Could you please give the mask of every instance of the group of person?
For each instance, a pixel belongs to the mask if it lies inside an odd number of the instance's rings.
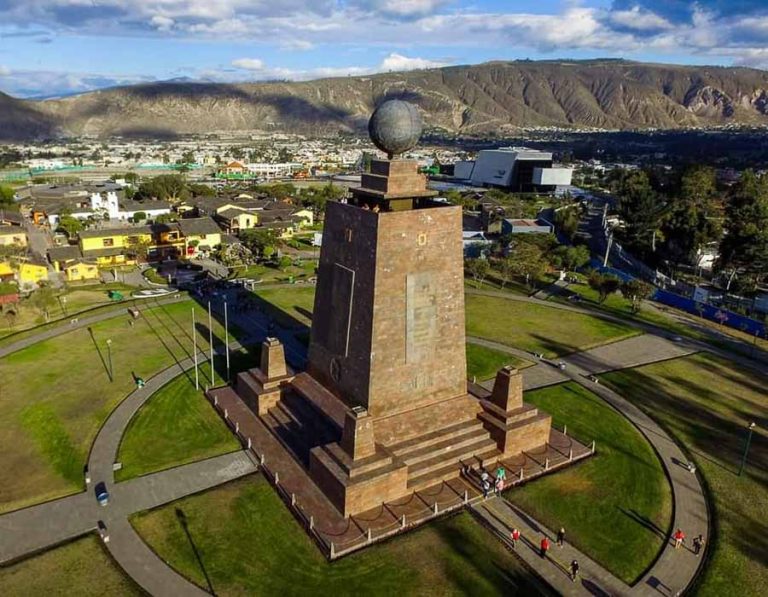
[[[680,549],[686,540],[686,535],[679,527],[673,535],[674,547],[676,549]],[[704,536],[700,534],[693,539],[693,552],[698,557],[703,549],[705,542]]]
[[[499,465],[495,472],[495,476],[492,478],[486,470],[482,470],[480,477],[483,494],[486,500],[492,492],[496,495],[500,495],[503,491],[505,487],[506,477],[506,471],[503,466]]]
[[[542,558],[546,558],[548,552],[551,547],[551,542],[545,534],[540,541],[540,549],[539,553]],[[577,560],[573,559],[570,564],[569,569],[569,575],[572,581],[576,582],[580,570],[580,566]],[[513,528],[510,535],[512,548],[517,550],[517,545],[521,538],[521,533],[518,528]],[[565,544],[565,528],[561,527],[556,536],[556,543],[561,549]]]

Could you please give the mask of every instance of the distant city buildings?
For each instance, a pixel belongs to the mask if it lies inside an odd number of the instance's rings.
[[[481,150],[475,161],[462,161],[455,163],[454,178],[471,181],[474,186],[495,187],[519,193],[553,192],[559,187],[570,186],[572,179],[573,169],[553,166],[553,153],[524,148],[502,148],[494,150]]]

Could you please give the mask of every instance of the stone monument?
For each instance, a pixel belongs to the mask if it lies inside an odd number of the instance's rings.
[[[435,192],[428,190],[426,177],[418,172],[417,162],[396,157],[414,148],[421,134],[421,120],[416,107],[395,99],[380,105],[369,122],[371,140],[390,157],[374,161],[347,203],[330,203],[327,207],[306,372],[295,373],[285,366],[283,354],[271,339],[265,343],[261,369],[239,375],[238,391],[274,432],[307,468],[314,481],[345,516],[364,511],[459,475],[462,465],[483,465],[546,445],[552,419],[522,402],[522,380],[518,371],[507,369],[500,371],[492,395],[483,398],[468,393],[466,364],[462,221],[462,208],[434,201]]]

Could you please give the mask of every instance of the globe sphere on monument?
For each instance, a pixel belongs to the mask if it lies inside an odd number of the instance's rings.
[[[422,133],[423,127],[421,117],[416,107],[411,103],[400,100],[388,100],[380,105],[374,112],[369,121],[369,135],[375,146],[388,155],[389,159],[413,149],[417,145]]]

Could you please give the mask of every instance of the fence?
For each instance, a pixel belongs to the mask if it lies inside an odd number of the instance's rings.
[[[652,300],[690,313],[732,328],[737,329],[753,336],[764,338],[768,337],[768,331],[765,323],[728,310],[704,303],[664,290],[658,289],[653,296]]]

